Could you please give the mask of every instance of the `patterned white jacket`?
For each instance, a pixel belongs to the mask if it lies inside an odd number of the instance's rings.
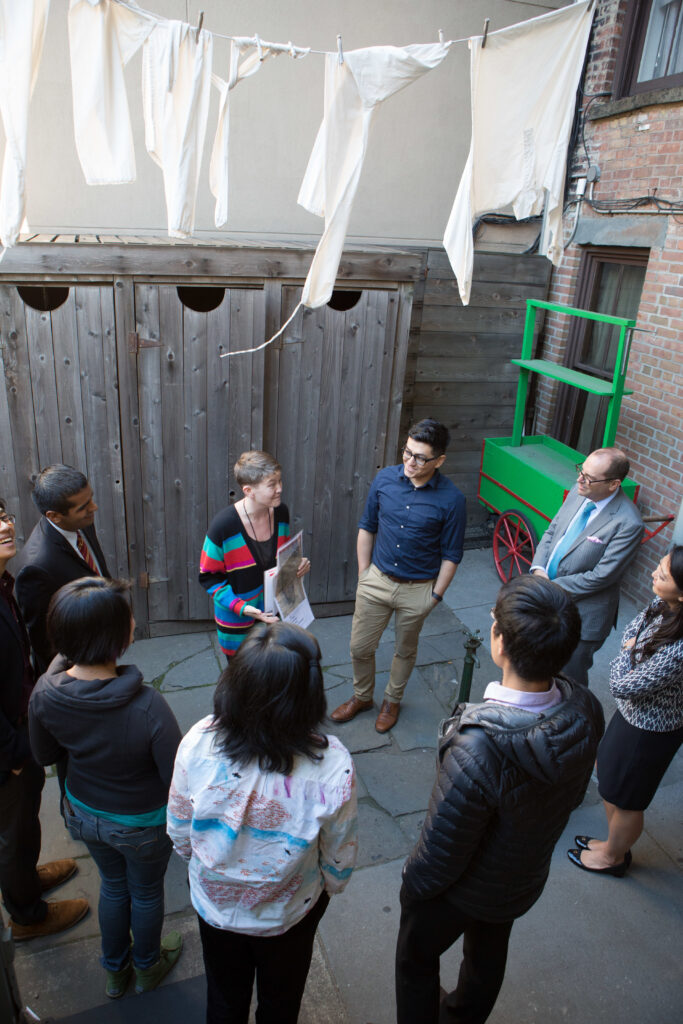
[[[636,665],[631,667],[631,648],[624,648],[610,666],[610,688],[618,708],[626,721],[637,728],[657,732],[673,731],[683,726],[683,638],[661,647],[650,656],[641,660],[636,654]],[[645,609],[628,624],[624,632],[622,644],[636,637],[649,610]],[[662,622],[662,615],[658,614],[641,631],[638,641],[639,646],[658,629]],[[654,610],[665,609],[663,602],[655,601],[648,607]]]
[[[215,745],[216,734],[211,728],[210,715],[195,724],[182,741],[177,754],[168,804],[167,828],[177,853],[188,861],[192,904],[199,915],[213,927],[259,936],[279,935],[293,927],[313,906],[324,889],[331,895],[342,891],[350,878],[357,856],[357,813],[354,763],[345,747],[333,736],[328,736],[329,745],[319,762],[297,756],[291,776],[262,772],[255,761],[245,768],[236,767]]]

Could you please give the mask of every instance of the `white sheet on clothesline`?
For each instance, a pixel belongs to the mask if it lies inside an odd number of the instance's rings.
[[[212,194],[216,198],[215,213],[215,226],[220,229],[228,220],[229,186],[229,140],[230,92],[241,81],[255,74],[267,59],[280,53],[265,46],[257,48],[253,39],[232,39],[229,78],[227,82],[214,73],[211,79],[219,94],[219,110],[210,163],[209,183]],[[242,60],[242,55],[252,51],[246,59]]]
[[[558,266],[562,257],[562,208],[568,146],[577,92],[593,17],[592,0],[585,1],[490,34],[483,50],[481,36],[470,39],[471,59],[472,132],[471,147],[445,233],[444,244],[457,279],[462,303],[469,303],[473,261],[472,223],[482,214],[510,207],[518,219],[541,213],[545,204],[546,216],[538,251]]]
[[[325,218],[325,229],[316,250],[303,290],[302,303],[309,308],[317,308],[328,302],[333,290],[347,232],[349,220],[365,157],[373,113],[379,104],[441,63],[449,51],[449,43],[411,45],[404,47],[380,46],[345,52],[343,65],[335,52],[326,55],[325,63],[324,117],[316,138],[298,197],[298,203],[311,212]]]
[[[5,136],[5,148],[0,187],[0,241],[4,247],[16,244],[25,216],[26,166],[29,106],[40,64],[49,10],[49,0],[0,0],[0,108]]]
[[[183,22],[172,20],[157,24],[143,46],[142,88],[146,148],[162,169],[167,210],[169,236],[184,238],[191,236],[194,229],[197,191],[208,116],[212,68],[213,38],[210,32],[201,31],[197,42],[195,29]]]
[[[136,13],[137,5],[131,0],[128,8],[109,0],[71,0],[68,19],[75,140],[79,158],[87,185],[98,185],[135,182],[136,170],[133,138],[123,68],[143,44],[153,29],[155,22],[143,13]]]

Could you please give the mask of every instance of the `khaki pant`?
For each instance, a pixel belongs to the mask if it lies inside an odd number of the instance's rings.
[[[351,635],[350,649],[354,675],[354,694],[358,700],[367,701],[372,700],[375,680],[375,652],[391,616],[395,612],[396,645],[389,680],[385,693],[386,699],[392,702],[400,702],[416,660],[419,636],[424,621],[434,605],[432,598],[434,580],[423,582],[396,583],[372,565],[359,577]]]

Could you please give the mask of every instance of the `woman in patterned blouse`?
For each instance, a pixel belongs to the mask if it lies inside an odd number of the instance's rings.
[[[606,841],[580,835],[574,838],[578,848],[568,851],[569,860],[582,869],[622,876],[631,862],[631,848],[643,830],[644,811],[649,805],[665,772],[683,741],[683,546],[676,546],[661,561],[652,575],[655,600],[626,627],[620,655],[611,663],[610,686],[617,708],[599,747],[597,761],[600,794],[604,802],[608,825],[608,835]]]
[[[326,706],[318,643],[311,634],[290,623],[256,626],[236,653],[218,683],[214,702],[215,714],[196,723],[182,741],[176,759],[168,809],[168,831],[180,856],[188,860],[191,900],[198,916],[207,980],[207,1024],[247,1024],[254,980],[257,984],[259,1024],[295,1024],[311,960],[314,934],[331,896],[344,890],[356,862],[357,820],[354,766],[347,749],[334,737],[321,732]]]

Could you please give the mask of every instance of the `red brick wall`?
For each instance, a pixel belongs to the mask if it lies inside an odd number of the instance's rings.
[[[635,392],[624,399],[616,441],[631,458],[631,473],[641,485],[639,504],[642,514],[678,513],[683,491],[683,215],[667,215],[665,245],[651,249],[637,321],[642,331],[635,332],[626,384]],[[683,203],[683,103],[671,103],[652,106],[585,123],[585,139],[591,164],[600,166],[601,178],[595,183],[593,198],[599,200],[623,199],[655,192],[662,198]],[[611,89],[626,0],[604,0],[599,5],[591,42],[585,85],[586,95]],[[650,572],[671,542],[672,526],[642,548],[624,581],[624,591],[642,605],[651,598]],[[549,300],[573,304],[582,247],[570,244],[561,266],[553,271]],[[566,320],[555,317],[546,320],[543,340],[545,357],[561,362],[566,339]],[[536,432],[547,432],[551,420],[555,387],[544,382],[539,388]],[[582,142],[578,142],[572,169],[585,172],[588,166]],[[565,217],[565,238],[570,238],[577,206],[570,206]],[[609,215],[596,213],[584,202],[580,217],[605,219]]]

